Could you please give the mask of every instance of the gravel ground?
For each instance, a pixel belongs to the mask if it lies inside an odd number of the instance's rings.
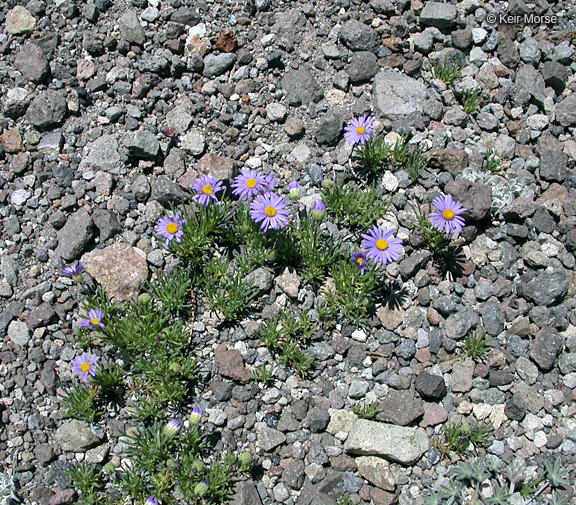
[[[253,335],[260,321],[291,306],[310,311],[317,295],[291,273],[262,268],[252,275],[261,290],[261,309],[229,328],[203,317],[193,327],[202,338],[207,387],[197,396],[208,414],[205,429],[223,433],[217,449],[242,448],[255,454],[263,474],[239,484],[234,504],[332,504],[346,491],[356,503],[420,505],[424,491],[447,482],[447,469],[458,457],[443,458],[432,442],[448,422],[490,421],[495,428],[493,441],[484,451],[508,464],[518,457],[533,468],[557,459],[574,474],[576,458],[576,259],[576,114],[575,9],[573,3],[552,0],[496,2],[348,1],[202,1],[191,4],[177,0],[18,2],[0,1],[0,338],[0,413],[0,503],[66,504],[75,501],[65,471],[74,461],[121,464],[125,447],[118,439],[127,430],[126,416],[109,413],[97,425],[66,421],[57,394],[74,379],[69,364],[77,353],[78,288],[60,273],[62,266],[79,259],[100,265],[89,273],[120,298],[134,295],[152,271],[175,263],[154,235],[155,223],[171,204],[179,202],[200,171],[229,181],[244,166],[278,174],[284,187],[295,178],[303,188],[302,204],[313,202],[323,178],[355,179],[342,129],[353,116],[372,114],[382,130],[407,133],[431,158],[415,185],[405,171],[391,166],[378,182],[393,196],[389,219],[405,242],[405,255],[386,272],[401,283],[403,295],[397,308],[381,305],[363,330],[345,322],[314,338],[310,348],[318,366],[306,381],[279,367],[271,386],[257,385],[248,371],[271,358]],[[409,204],[429,202],[439,192],[450,193],[467,207],[467,225],[459,240],[465,260],[458,278],[442,277],[411,227],[415,215]],[[484,328],[492,341],[483,361],[466,359],[461,343],[470,330]],[[490,24],[494,13],[556,15],[550,24]],[[432,76],[430,63],[438,58],[463,66],[462,77],[450,86]],[[357,421],[351,406],[372,400],[383,406],[374,421]],[[464,113],[461,96],[473,89],[481,90],[480,106],[471,114]],[[496,177],[480,170],[492,154],[498,157],[504,170]],[[111,274],[119,263],[129,278]],[[570,485],[563,493],[573,501]]]

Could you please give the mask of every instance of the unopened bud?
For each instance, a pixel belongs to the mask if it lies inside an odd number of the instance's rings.
[[[176,436],[179,432],[181,428],[181,424],[178,420],[174,419],[175,420],[170,421],[164,428],[163,432],[165,437],[168,439],[170,439]]]

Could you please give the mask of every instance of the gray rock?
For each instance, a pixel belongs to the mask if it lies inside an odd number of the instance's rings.
[[[310,429],[314,433],[320,433],[325,431],[330,421],[330,415],[328,410],[324,408],[319,407],[315,407],[309,410],[307,415],[304,421],[304,426]]]
[[[5,30],[8,35],[18,35],[31,33],[36,26],[36,20],[27,9],[21,6],[16,6],[7,13],[5,20]]]
[[[40,93],[29,105],[26,114],[28,121],[34,126],[41,128],[49,128],[61,124],[66,115],[67,107],[65,98],[59,93],[50,89]]]
[[[572,93],[565,98],[563,100],[556,104],[556,119],[559,124],[563,126],[569,126],[576,125],[576,93]]]
[[[235,483],[234,491],[233,495],[234,497],[230,503],[230,505],[262,505],[262,502],[256,487],[252,481],[243,481]],[[260,0],[256,0],[257,3]]]
[[[110,238],[122,232],[122,227],[118,219],[114,213],[105,209],[95,208],[92,217],[93,221],[99,231],[99,235],[100,243],[102,244]]]
[[[286,441],[286,437],[284,434],[277,430],[264,426],[258,432],[258,444],[260,448],[265,451],[269,452]]]
[[[56,252],[60,257],[67,261],[71,261],[79,258],[86,246],[94,236],[95,227],[91,216],[85,210],[80,209],[69,217],[65,225],[57,234],[58,242],[58,246]]]
[[[236,55],[232,53],[223,53],[216,55],[211,53],[204,58],[204,62],[203,77],[213,77],[220,76],[232,67],[236,60]]]
[[[350,20],[345,23],[340,30],[340,39],[346,47],[353,51],[369,51],[376,52],[380,43],[380,38],[375,30],[369,26],[357,20]]]
[[[344,472],[343,481],[344,487],[347,493],[358,493],[364,484],[363,479],[355,476],[353,472]]]
[[[146,201],[150,195],[151,189],[147,176],[142,174],[137,176],[137,177],[131,185],[133,194],[137,201],[142,202]]]
[[[349,387],[348,395],[350,398],[357,399],[363,398],[369,390],[370,384],[366,381],[357,379],[353,380]]]
[[[380,409],[376,416],[377,420],[395,425],[404,426],[411,424],[416,420],[420,418],[424,415],[423,401],[415,395],[413,390],[397,390],[391,389],[386,397],[380,400]]]
[[[50,69],[48,61],[42,49],[38,45],[29,43],[21,47],[14,60],[14,66],[27,80],[37,84],[42,82],[48,76]]]
[[[557,61],[566,65],[569,65],[574,54],[574,50],[571,46],[569,40],[564,40],[554,48],[554,59]]]
[[[563,339],[556,329],[547,327],[540,330],[537,334],[532,343],[529,356],[538,366],[541,370],[546,371],[551,370],[563,346]]]
[[[568,274],[564,268],[560,267],[552,269],[546,270],[533,279],[526,283],[520,282],[518,286],[518,293],[522,296],[538,305],[545,306],[549,306],[559,302],[566,296],[570,283]]]
[[[508,37],[504,36],[500,36],[498,42],[498,56],[502,63],[506,66],[511,68],[515,68],[520,62],[520,58],[518,50],[516,46],[512,40]]]
[[[60,154],[64,141],[64,137],[60,131],[55,131],[44,135],[37,146],[38,151],[44,154],[48,154],[55,155]]]
[[[523,65],[517,70],[515,83],[518,85],[530,94],[534,102],[543,108],[545,96],[546,97],[544,90],[545,84],[542,74],[531,66],[527,65]]]
[[[491,301],[483,305],[481,314],[482,316],[483,325],[488,335],[495,336],[502,332],[504,330],[505,316],[497,301]]]
[[[14,190],[10,197],[10,201],[12,205],[19,206],[25,205],[28,200],[32,195],[32,193],[22,188]]]
[[[405,279],[407,279],[411,277],[415,274],[428,262],[431,257],[431,253],[428,251],[419,251],[406,257],[400,261],[399,266],[401,276]]]
[[[491,187],[480,183],[472,182],[462,179],[451,181],[445,186],[445,192],[451,194],[455,200],[460,201],[467,210],[463,217],[477,221],[484,219],[489,213],[492,204]]]
[[[526,415],[527,411],[527,404],[520,394],[513,394],[511,398],[506,402],[505,407],[505,414],[509,419],[518,421],[522,421]]]
[[[520,44],[519,48],[519,54],[521,59],[526,63],[532,65],[537,66],[540,60],[541,56],[540,48],[538,43],[534,38],[528,37]]]
[[[165,175],[161,175],[153,182],[151,198],[160,202],[165,207],[169,206],[172,203],[179,203],[185,196],[185,194],[180,187],[166,176]]]
[[[332,146],[337,144],[341,134],[343,125],[343,119],[341,114],[336,111],[328,111],[320,120],[317,127],[315,136],[317,141],[320,145],[327,145]]]
[[[145,42],[146,38],[144,30],[140,24],[138,17],[135,11],[129,10],[122,15],[118,20],[118,25],[123,39],[130,43],[141,45]]]
[[[160,147],[159,141],[153,133],[145,131],[128,132],[124,137],[124,145],[127,149],[130,156],[141,159],[147,159],[154,160],[158,154]]]
[[[576,372],[576,352],[566,353],[562,354],[558,360],[558,365],[560,370],[562,374],[566,375],[567,374]]]
[[[31,336],[29,329],[26,323],[22,321],[14,320],[9,324],[7,333],[9,338],[13,343],[22,347],[27,346]]]
[[[26,321],[27,324],[30,329],[33,330],[40,327],[44,327],[56,321],[58,318],[57,314],[51,304],[47,302],[43,302],[43,303],[33,309],[30,313]]]
[[[277,103],[271,103],[266,106],[266,112],[267,118],[274,122],[282,122],[286,119],[287,111],[286,107],[284,105]]]
[[[374,78],[373,93],[375,104],[377,108],[384,117],[394,121],[414,121],[420,117],[423,109],[423,105],[428,97],[426,86],[420,82],[404,74],[388,68],[380,71]]]
[[[95,170],[102,170],[113,173],[117,173],[119,168],[122,164],[120,154],[118,150],[118,144],[115,138],[110,135],[103,135],[85,146],[83,153],[83,158],[79,166],[80,170],[84,171]]]
[[[477,326],[480,321],[478,316],[474,310],[469,306],[465,306],[454,314],[449,316],[444,325],[445,332],[447,337],[456,340],[463,338],[471,329]]]
[[[181,140],[181,145],[184,150],[194,156],[200,156],[204,152],[206,145],[205,137],[200,131],[196,130],[192,130],[184,136]]]
[[[305,476],[304,469],[304,465],[303,461],[299,460],[290,459],[286,464],[282,473],[282,480],[291,488],[297,490],[301,488],[304,483]]]
[[[541,70],[545,83],[554,89],[559,96],[563,91],[569,75],[565,66],[557,62],[547,61],[542,65]]]
[[[245,281],[254,285],[259,296],[269,292],[273,285],[273,277],[269,269],[264,267],[260,267],[249,274],[245,277]]]
[[[455,25],[457,13],[456,5],[446,3],[434,2],[426,2],[423,10],[420,15],[420,24],[427,26],[433,26],[442,29],[451,27]]]
[[[18,262],[15,255],[7,255],[2,258],[1,262],[2,266],[2,273],[8,284],[12,286],[16,286],[19,281],[19,267]]]
[[[57,442],[62,450],[76,453],[80,452],[84,452],[99,443],[99,439],[94,434],[87,423],[77,420],[72,420],[64,423],[57,429],[55,435]]]
[[[454,392],[464,393],[470,391],[472,388],[472,380],[475,366],[473,361],[467,360],[461,363],[455,363],[453,366],[450,382],[451,386],[451,391]]]
[[[565,180],[567,173],[568,156],[564,153],[560,151],[550,150],[542,150],[540,153],[540,177],[544,180],[549,181],[562,182]]]
[[[4,97],[3,111],[4,115],[13,119],[17,119],[26,113],[26,110],[31,99],[30,94],[25,88],[12,88],[8,90]]]
[[[345,444],[345,449],[349,454],[367,456],[381,456],[388,460],[407,465],[414,464],[427,451],[429,446],[426,434],[414,428],[403,427],[360,419],[353,425]]]
[[[281,81],[281,85],[286,95],[287,103],[291,105],[307,105],[313,102],[315,103],[319,101],[324,97],[324,93],[322,89],[307,67],[302,67],[297,70],[291,70],[286,73]]]
[[[395,349],[395,354],[400,357],[406,360],[410,360],[414,356],[416,352],[416,345],[413,339],[404,339]]]
[[[415,383],[415,387],[418,392],[424,399],[440,400],[447,394],[447,388],[443,377],[438,375],[434,375],[424,371],[417,376]]]
[[[10,323],[13,319],[14,317],[12,313],[8,310],[3,310],[0,314],[0,337],[2,337],[3,338],[6,334],[7,328]]]
[[[347,72],[350,78],[350,80],[353,84],[357,84],[369,81],[371,79],[376,75],[379,69],[377,62],[377,58],[374,53],[367,51],[360,51],[353,54]]]
[[[415,36],[413,40],[415,49],[423,54],[427,54],[431,52],[434,46],[434,35],[433,28],[426,28],[423,32],[419,33]]]

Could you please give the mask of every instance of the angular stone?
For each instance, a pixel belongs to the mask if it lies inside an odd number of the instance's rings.
[[[275,429],[264,426],[258,432],[258,446],[266,452],[270,452],[276,447],[282,444],[286,441],[286,436],[282,433]]]
[[[34,126],[41,128],[47,128],[59,125],[62,123],[66,115],[67,107],[65,98],[59,93],[50,89],[40,93],[29,105],[26,114],[28,121]]]
[[[26,323],[22,321],[14,320],[8,326],[7,334],[9,339],[15,344],[19,346],[23,347],[27,346],[31,336],[28,327]]]
[[[63,228],[59,230],[57,235],[58,241],[58,245],[56,252],[60,257],[67,261],[71,261],[79,258],[86,246],[94,236],[95,228],[91,216],[85,210],[80,209],[69,217]]]
[[[245,383],[252,380],[252,375],[245,365],[241,353],[235,349],[230,349],[225,345],[219,345],[214,351],[214,360],[220,374],[224,377],[230,378],[239,382]]]
[[[377,309],[376,315],[386,330],[393,331],[401,325],[404,318],[405,311],[401,306],[393,308],[387,304]]]
[[[463,179],[451,181],[445,186],[445,192],[452,195],[456,201],[460,201],[467,210],[463,216],[475,221],[479,221],[485,218],[488,214],[492,205],[491,187],[484,184],[473,182]]]
[[[35,330],[36,328],[48,326],[50,324],[56,321],[58,318],[57,314],[51,304],[47,302],[43,302],[43,303],[33,309],[30,313],[28,317],[26,322],[28,326],[31,330]]]
[[[419,81],[406,75],[388,68],[380,71],[374,78],[373,93],[375,105],[383,116],[393,121],[413,121],[420,117],[423,109],[423,105],[428,97],[426,86]]]
[[[99,439],[94,434],[87,423],[77,420],[73,420],[63,423],[56,431],[55,436],[58,444],[63,451],[76,452],[83,452],[99,443]]]
[[[371,456],[381,456],[388,460],[406,465],[415,464],[429,448],[428,438],[426,434],[414,428],[403,427],[360,419],[353,425],[345,444],[345,449],[349,454]]]
[[[472,389],[472,382],[475,365],[473,361],[467,360],[461,363],[454,363],[451,376],[451,392],[465,393]]]
[[[83,158],[80,164],[80,170],[86,171],[93,170],[103,170],[114,174],[121,165],[121,160],[116,139],[110,135],[103,135],[87,145],[86,145],[83,151]]]
[[[342,432],[348,434],[353,425],[358,418],[358,416],[353,412],[348,410],[332,409],[328,409],[330,416],[330,421],[326,429],[327,432],[332,435],[335,435]]]
[[[231,53],[223,53],[216,55],[211,53],[204,58],[204,64],[203,77],[213,77],[220,76],[228,70],[232,68],[236,60],[236,55]]]
[[[321,100],[324,96],[324,92],[310,71],[307,67],[301,67],[297,70],[291,70],[286,72],[281,82],[281,86],[286,94],[286,100],[289,105],[307,105],[313,102],[315,103]]]
[[[342,131],[343,121],[342,115],[335,111],[328,111],[320,120],[317,127],[315,135],[317,142],[321,145],[336,145],[340,137]]]
[[[229,505],[262,505],[262,502],[255,485],[252,481],[241,481],[235,483],[233,498]]]
[[[3,111],[4,115],[13,119],[17,119],[26,113],[26,110],[30,101],[30,94],[25,88],[10,88],[4,96],[3,105]]]
[[[355,459],[359,474],[371,483],[379,488],[392,492],[395,490],[396,482],[394,475],[390,469],[387,461],[381,458],[370,456],[362,456]]]
[[[138,131],[136,132],[129,132],[124,137],[124,145],[127,149],[130,156],[141,159],[154,160],[158,154],[160,147],[159,141],[153,133],[146,131]]]
[[[544,100],[546,96],[544,91],[545,83],[542,74],[531,66],[527,65],[523,65],[518,69],[515,83],[529,93],[536,104],[542,107],[544,104]]]
[[[127,301],[138,296],[141,288],[148,276],[148,268],[145,255],[126,243],[117,244],[85,254],[82,258],[86,270],[105,290],[108,295],[119,301]]]
[[[422,400],[414,395],[413,390],[395,390],[391,389],[386,397],[379,400],[380,406],[380,411],[376,414],[376,419],[383,422],[390,423],[394,425],[405,426],[410,424],[421,417],[424,413]]]
[[[375,30],[369,26],[357,20],[350,20],[345,23],[340,30],[340,38],[344,45],[353,51],[369,51],[376,52],[380,43],[380,38]]]
[[[184,106],[175,106],[171,111],[166,114],[166,122],[169,128],[174,129],[178,135],[182,135],[186,133],[193,121],[193,117],[188,108]]]
[[[219,156],[213,153],[207,153],[198,161],[197,168],[198,172],[203,175],[211,175],[225,182],[230,182],[232,178],[234,166],[234,160],[228,157]]]
[[[10,35],[30,34],[35,28],[36,24],[36,20],[27,9],[21,6],[16,6],[6,15],[5,28],[6,33]]]
[[[350,61],[350,65],[347,70],[350,80],[354,84],[359,84],[370,80],[376,75],[379,69],[376,55],[372,52],[366,51],[354,52]]]
[[[296,271],[292,272],[291,273],[287,267],[282,274],[275,279],[276,284],[288,295],[292,298],[297,298],[299,292],[300,282],[300,278]]]
[[[48,62],[43,50],[37,44],[27,44],[22,46],[15,58],[14,63],[15,68],[22,73],[25,79],[26,79],[37,84],[40,83],[48,76],[50,69]]]
[[[449,148],[437,150],[431,153],[429,160],[430,166],[434,168],[441,168],[446,170],[450,173],[454,175],[461,172],[468,166],[469,160],[468,154],[463,149]]]
[[[559,124],[566,127],[569,126],[576,125],[576,93],[572,93],[556,104],[556,119]]]
[[[453,27],[456,23],[457,9],[456,5],[446,3],[434,2],[426,2],[423,10],[420,15],[420,24],[427,26],[433,26],[441,29]]]
[[[22,138],[18,129],[6,129],[0,136],[0,143],[6,153],[17,153],[23,150]]]
[[[528,282],[519,282],[518,289],[518,294],[540,306],[549,306],[558,303],[565,297],[568,292],[570,281],[567,271],[562,266],[554,269],[550,268],[543,272]]]
[[[552,369],[557,357],[561,351],[563,346],[563,339],[556,329],[547,327],[540,330],[536,335],[532,343],[529,356],[543,371],[548,371]]]
[[[436,426],[445,422],[448,418],[448,413],[441,404],[434,403],[430,403],[424,402],[424,415],[422,420],[419,425],[419,426],[424,428],[430,426]]]
[[[129,10],[122,15],[118,20],[118,25],[123,39],[130,43],[141,45],[145,42],[146,39],[144,30],[140,24],[138,17],[135,11]]]
[[[428,399],[440,400],[447,394],[447,388],[443,377],[441,376],[431,374],[423,370],[417,377],[415,381],[415,387],[418,392],[423,398]]]

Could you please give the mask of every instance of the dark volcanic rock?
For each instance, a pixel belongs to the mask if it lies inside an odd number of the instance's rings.
[[[404,426],[408,425],[423,416],[424,412],[423,404],[422,400],[414,395],[414,391],[410,390],[390,390],[389,395],[380,401],[381,409],[376,418],[377,420],[397,425]]]
[[[455,200],[460,201],[467,210],[463,217],[478,221],[484,219],[488,214],[492,204],[491,187],[480,183],[473,182],[463,179],[451,181],[445,186],[445,192],[451,194]]]
[[[71,261],[80,257],[86,246],[93,237],[95,228],[92,218],[85,210],[81,209],[70,216],[64,226],[58,233],[58,246],[56,250],[60,257],[67,261]]]
[[[334,111],[330,111],[322,117],[319,122],[316,131],[316,140],[321,145],[335,145],[339,140],[343,125],[343,119],[341,113]]]
[[[288,103],[292,105],[298,105],[302,104],[307,105],[312,102],[319,102],[324,96],[324,92],[313,76],[308,68],[303,67],[297,70],[292,70],[287,72],[281,82],[282,88],[284,89]]]
[[[563,346],[563,339],[555,328],[546,327],[538,332],[532,344],[530,351],[530,358],[544,371],[550,371],[554,365],[555,361]]]
[[[67,107],[65,98],[59,93],[50,89],[39,94],[30,104],[26,113],[26,117],[31,124],[39,128],[49,128],[61,124],[66,115]]]
[[[344,45],[353,51],[370,51],[375,52],[380,44],[380,38],[375,30],[360,21],[354,20],[350,20],[343,25],[340,31],[340,38]]]
[[[559,267],[545,271],[526,283],[522,282],[518,283],[518,294],[522,296],[538,305],[547,306],[560,302],[567,294],[570,282],[568,274],[565,269],[559,266]]]
[[[34,44],[25,44],[20,50],[16,56],[14,62],[14,66],[21,72],[25,79],[26,79],[37,84],[42,82],[48,75],[50,71],[48,61],[42,49],[38,46]]]
[[[379,68],[377,64],[377,58],[374,53],[367,51],[361,51],[353,54],[350,61],[350,65],[347,70],[350,80],[353,84],[362,83],[368,81],[377,74]]]
[[[415,381],[415,385],[416,389],[421,396],[426,399],[440,400],[447,394],[447,388],[443,377],[437,375],[433,375],[423,370],[417,377]]]

